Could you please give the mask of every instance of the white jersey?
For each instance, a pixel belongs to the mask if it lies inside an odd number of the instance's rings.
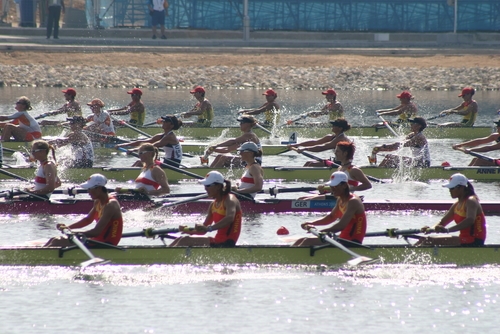
[[[40,127],[38,123],[28,112],[24,111],[19,111],[9,116],[7,116],[7,119],[12,120],[14,120],[14,124],[18,124],[20,128],[25,130],[29,133],[36,132],[42,133]]]
[[[143,188],[145,188],[148,192],[160,188],[160,184],[153,179],[152,174],[152,170],[155,166],[152,167],[147,169],[143,169],[140,174],[136,179],[135,181],[135,185],[136,189]]]
[[[414,158],[417,165],[418,166],[430,166],[431,159],[430,154],[429,146],[427,142],[423,147],[410,147],[413,157]],[[413,138],[417,137],[418,136],[423,136],[423,132],[418,132]]]
[[[177,144],[171,145],[173,144],[168,144],[163,147],[163,149],[165,152],[165,159],[181,161],[183,156],[182,146],[179,141]],[[162,136],[166,136],[172,132],[173,131],[171,131],[166,134]]]
[[[246,167],[245,171],[240,180],[241,181],[240,186],[241,189],[247,189],[255,185],[254,179],[247,168]],[[255,198],[256,192],[248,194]]]
[[[34,188],[35,192],[37,190],[43,189],[47,184],[46,176],[45,176],[43,168],[48,162],[47,160],[45,163],[39,165],[35,173]],[[53,193],[48,193],[44,196],[51,197],[49,196]]]
[[[114,136],[115,131],[113,123],[108,112],[104,111],[101,111],[98,115],[94,114],[95,115],[91,115],[90,120],[94,122],[102,134],[113,134]]]

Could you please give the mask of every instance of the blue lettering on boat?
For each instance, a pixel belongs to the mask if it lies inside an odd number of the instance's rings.
[[[500,169],[494,168],[496,169],[488,168],[480,168],[477,170],[477,174],[495,174],[500,173]]]

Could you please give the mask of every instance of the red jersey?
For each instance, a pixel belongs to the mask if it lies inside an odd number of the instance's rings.
[[[366,213],[362,213],[360,214],[355,214],[348,224],[340,233],[339,237],[346,240],[355,241],[362,243],[366,233],[367,224]],[[335,214],[335,218],[341,219],[346,211],[347,206],[347,202],[343,203],[339,201],[338,206],[339,210]],[[350,200],[354,195],[351,194],[349,198]]]
[[[121,218],[109,221],[107,225],[100,235],[96,237],[90,239],[114,245],[117,245],[121,239],[122,235],[123,225],[123,219]],[[104,207],[111,199],[116,199],[112,196],[109,196],[108,202],[103,205],[98,201],[94,218],[96,222],[100,219],[102,215],[102,211]]]
[[[226,242],[228,240],[232,240],[235,244],[239,237],[241,231],[242,219],[242,214],[241,210],[237,211],[233,221],[230,225],[224,228],[217,230],[217,234],[214,238],[210,238],[210,243],[219,244]],[[214,201],[211,208],[213,220],[214,224],[218,222],[222,219],[226,217],[226,213],[225,200],[228,197],[224,197],[220,202]]]
[[[484,212],[482,212],[475,216],[474,224],[467,228],[461,230],[459,235],[461,244],[471,244],[477,239],[485,241],[486,237],[486,222]],[[458,224],[463,221],[466,217],[466,202],[457,202],[457,205],[455,206],[453,220]]]

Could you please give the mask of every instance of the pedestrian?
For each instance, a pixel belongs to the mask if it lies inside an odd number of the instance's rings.
[[[65,8],[63,0],[48,0],[47,3],[47,11],[48,15],[47,24],[47,39],[50,39],[53,29],[53,35],[54,39],[58,39],[59,27],[59,23],[61,12],[65,14]]]
[[[153,34],[152,39],[157,39],[156,33],[157,27],[159,24],[161,28],[161,39],[167,39],[165,32],[165,16],[168,15],[168,5],[169,7],[168,1],[164,0],[150,0],[149,8],[152,19],[152,30]]]

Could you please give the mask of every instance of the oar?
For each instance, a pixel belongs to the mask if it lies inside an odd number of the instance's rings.
[[[319,232],[316,228],[312,227],[308,229],[308,231],[319,238],[323,242],[327,242],[343,251],[347,253],[353,257],[353,259],[348,261],[347,263],[354,266],[356,265],[372,263],[378,261],[378,259],[374,259],[364,256],[362,256],[352,251],[335,240],[329,237],[324,233]]]
[[[319,162],[324,162],[327,166],[332,167],[340,167],[340,165],[339,165],[334,162],[330,160],[323,159],[319,157],[304,151],[300,152],[300,153],[307,157],[311,158]],[[387,183],[387,182],[381,179],[371,176],[365,174],[368,180],[375,182],[383,183]],[[292,148],[292,150],[297,151],[297,149],[296,148]]]
[[[196,201],[200,199],[208,198],[208,194],[204,193],[197,196],[177,201],[165,203],[164,204],[165,200],[160,201],[156,202],[153,204],[154,208],[163,207],[161,208],[166,208],[176,206],[178,205]]]
[[[86,246],[80,241],[76,235],[71,232],[68,228],[62,229],[62,233],[66,235],[70,241],[71,241],[87,255],[90,259],[87,261],[83,262],[80,264],[82,267],[86,267],[90,265],[97,264],[102,264],[109,263],[109,261],[99,258],[94,256]]]
[[[389,124],[382,116],[383,115],[377,114],[378,116],[382,121],[385,126],[395,137],[399,137],[399,136]]]
[[[296,122],[298,121],[306,118],[310,116],[308,115],[311,113],[307,113],[302,115],[301,115],[297,118],[292,120],[288,120],[286,124],[285,122],[282,126],[292,125]]]
[[[52,116],[54,112],[60,111],[58,110],[54,110],[44,113],[41,114],[33,118],[36,120],[44,118],[50,116]]]
[[[10,177],[16,179],[27,182],[31,182],[32,181],[23,177],[7,171],[4,169],[0,168],[0,173],[1,173]]]
[[[155,121],[143,124],[143,127],[145,127],[158,124],[158,120],[155,120]]]
[[[92,131],[87,130],[83,130],[83,132],[87,134],[91,137],[98,137],[102,139],[103,139],[102,143],[116,144],[129,143],[130,141],[114,136],[107,135],[99,133]]]
[[[272,132],[264,127],[258,123],[256,123],[255,126],[265,132],[271,135],[272,135]]]
[[[128,154],[138,158],[140,158],[139,154],[135,152],[119,147],[117,149],[120,151],[125,152]],[[162,162],[159,160],[157,160],[156,163],[161,165],[163,168],[167,168],[163,166],[165,165],[165,166],[169,165]],[[180,167],[187,168],[187,166],[180,164],[178,165],[182,166]],[[166,159],[173,162],[173,161],[167,158],[164,159]]]
[[[425,119],[428,121],[433,120],[439,118],[445,117],[449,115],[450,114],[438,114],[440,115],[433,116],[429,118]]]
[[[175,233],[180,232],[178,228],[156,229],[152,228],[148,228],[146,229],[141,230],[143,231],[133,232],[123,233],[121,238],[135,237],[139,237],[154,238],[155,236],[167,234],[171,233]]]
[[[497,166],[500,166],[500,159],[496,159],[482,154],[465,149],[461,148],[458,149],[465,153],[476,157],[487,161],[492,162]]]
[[[110,115],[111,118],[116,121],[121,125],[123,125],[131,129],[136,132],[145,136],[148,138],[149,138],[153,137],[149,134],[136,128],[125,121],[121,120],[118,118],[112,115]]]
[[[365,234],[365,237],[373,237],[384,236],[394,238],[401,236],[422,233],[421,229],[414,229],[400,230],[396,228],[393,228],[389,229],[385,230],[387,231],[375,232],[369,232]]]
[[[271,196],[275,196],[280,193],[302,192],[308,192],[317,190],[318,188],[313,187],[309,187],[289,188],[282,188],[272,187],[274,188],[263,189],[265,190],[258,192],[261,193],[265,193],[270,195]]]

